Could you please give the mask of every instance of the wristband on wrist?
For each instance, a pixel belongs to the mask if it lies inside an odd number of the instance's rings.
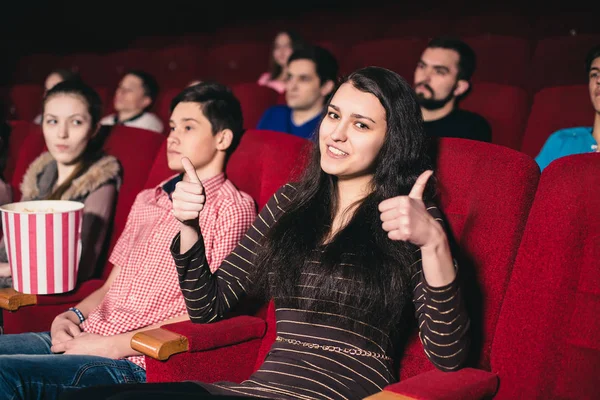
[[[70,311],[74,312],[77,316],[79,320],[80,324],[84,322],[85,318],[82,313],[79,309],[75,307],[72,307],[67,310]]]

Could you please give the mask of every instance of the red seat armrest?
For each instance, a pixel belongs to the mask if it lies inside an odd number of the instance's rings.
[[[442,400],[476,400],[491,397],[496,393],[498,386],[498,378],[496,374],[491,372],[470,368],[465,368],[454,372],[443,372],[437,369],[423,373],[400,382],[386,387],[383,391],[367,398],[371,400],[386,399],[394,399],[394,394],[398,395],[397,399]]]
[[[201,324],[195,324],[190,321],[186,321],[162,326],[162,328],[186,337],[189,343],[189,351],[194,352],[204,351],[237,344],[255,339],[259,339],[264,336],[266,329],[266,322],[260,318],[249,316],[238,316],[213,323]]]

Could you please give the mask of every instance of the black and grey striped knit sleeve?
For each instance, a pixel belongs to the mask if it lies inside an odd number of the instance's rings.
[[[252,283],[249,278],[249,274],[253,270],[256,253],[262,238],[283,212],[283,208],[294,194],[295,190],[292,185],[286,184],[275,193],[264,207],[234,250],[224,260],[220,267],[212,274],[206,260],[204,242],[201,233],[199,240],[184,254],[179,254],[180,244],[180,233],[176,235],[171,244],[171,252],[174,258],[178,273],[180,286],[185,300],[189,316],[192,322],[201,323],[213,322],[223,317],[238,301]]]
[[[433,287],[429,286],[424,276],[420,258],[418,268],[413,277],[413,299],[419,326],[419,336],[427,356],[434,365],[441,370],[448,371],[456,370],[462,367],[466,359],[469,343],[469,319],[463,302],[457,270],[457,277],[449,284],[443,287]],[[437,208],[433,206],[427,208],[431,215],[443,225],[441,214]]]

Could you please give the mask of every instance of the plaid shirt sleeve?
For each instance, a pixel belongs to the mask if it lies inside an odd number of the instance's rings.
[[[208,262],[211,272],[216,271],[222,263],[226,256],[230,254],[246,232],[256,217],[256,213],[253,200],[244,198],[243,201],[231,201],[222,209],[216,222],[214,239],[212,243],[212,248],[206,252]]]

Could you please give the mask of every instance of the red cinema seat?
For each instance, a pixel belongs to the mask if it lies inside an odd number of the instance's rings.
[[[209,60],[208,71],[206,71],[206,79],[215,80],[221,83],[230,85],[245,82],[256,82],[261,74],[265,72],[268,68],[270,56],[270,42],[248,42],[244,43],[232,43],[219,45],[211,49],[204,56],[205,60]]]
[[[464,38],[465,42],[471,46],[476,54],[477,60],[476,70],[473,76],[473,81],[478,82],[487,82],[526,87],[532,54],[532,42],[528,39],[509,36],[497,36],[485,35],[483,36],[474,36]]]
[[[520,87],[491,83],[480,83],[474,82],[472,91],[460,102],[460,107],[479,114],[483,116],[488,122],[492,129],[492,143],[498,144],[518,150],[520,147],[527,119],[529,108],[529,97],[526,91]]]
[[[500,385],[496,399],[594,399],[598,397],[597,374],[600,367],[600,322],[597,316],[600,311],[600,272],[597,267],[600,254],[600,217],[596,211],[600,208],[598,189],[600,182],[600,153],[590,153],[561,158],[544,169],[519,252],[498,325],[492,349],[492,370],[500,376]]]
[[[532,157],[536,157],[547,139],[555,131],[566,128],[593,125],[594,111],[591,102],[587,85],[576,85],[572,86],[562,86],[543,89],[535,95],[520,150]]]
[[[44,90],[42,84],[18,84],[10,87],[9,97],[11,112],[11,119],[15,120],[32,121],[38,115],[41,110],[41,106],[43,93]]]
[[[530,70],[530,87],[535,92],[545,88],[563,85],[586,84],[588,80],[588,73],[585,69],[584,64],[586,55],[592,47],[600,44],[600,35],[577,35],[575,36],[565,36],[545,38],[539,40],[535,49]]]
[[[278,93],[272,89],[264,86],[260,86],[255,83],[244,83],[232,86],[233,93],[240,102],[243,114],[244,126],[247,129],[253,129],[257,127],[259,121],[266,109],[276,104],[277,103]]]
[[[360,42],[350,48],[345,58],[341,60],[340,67],[342,74],[349,74],[360,68],[368,66],[375,66],[387,68],[401,75],[407,82],[412,83],[414,79],[414,72],[418,62],[429,40],[422,38],[405,38],[403,39],[384,39]]]

